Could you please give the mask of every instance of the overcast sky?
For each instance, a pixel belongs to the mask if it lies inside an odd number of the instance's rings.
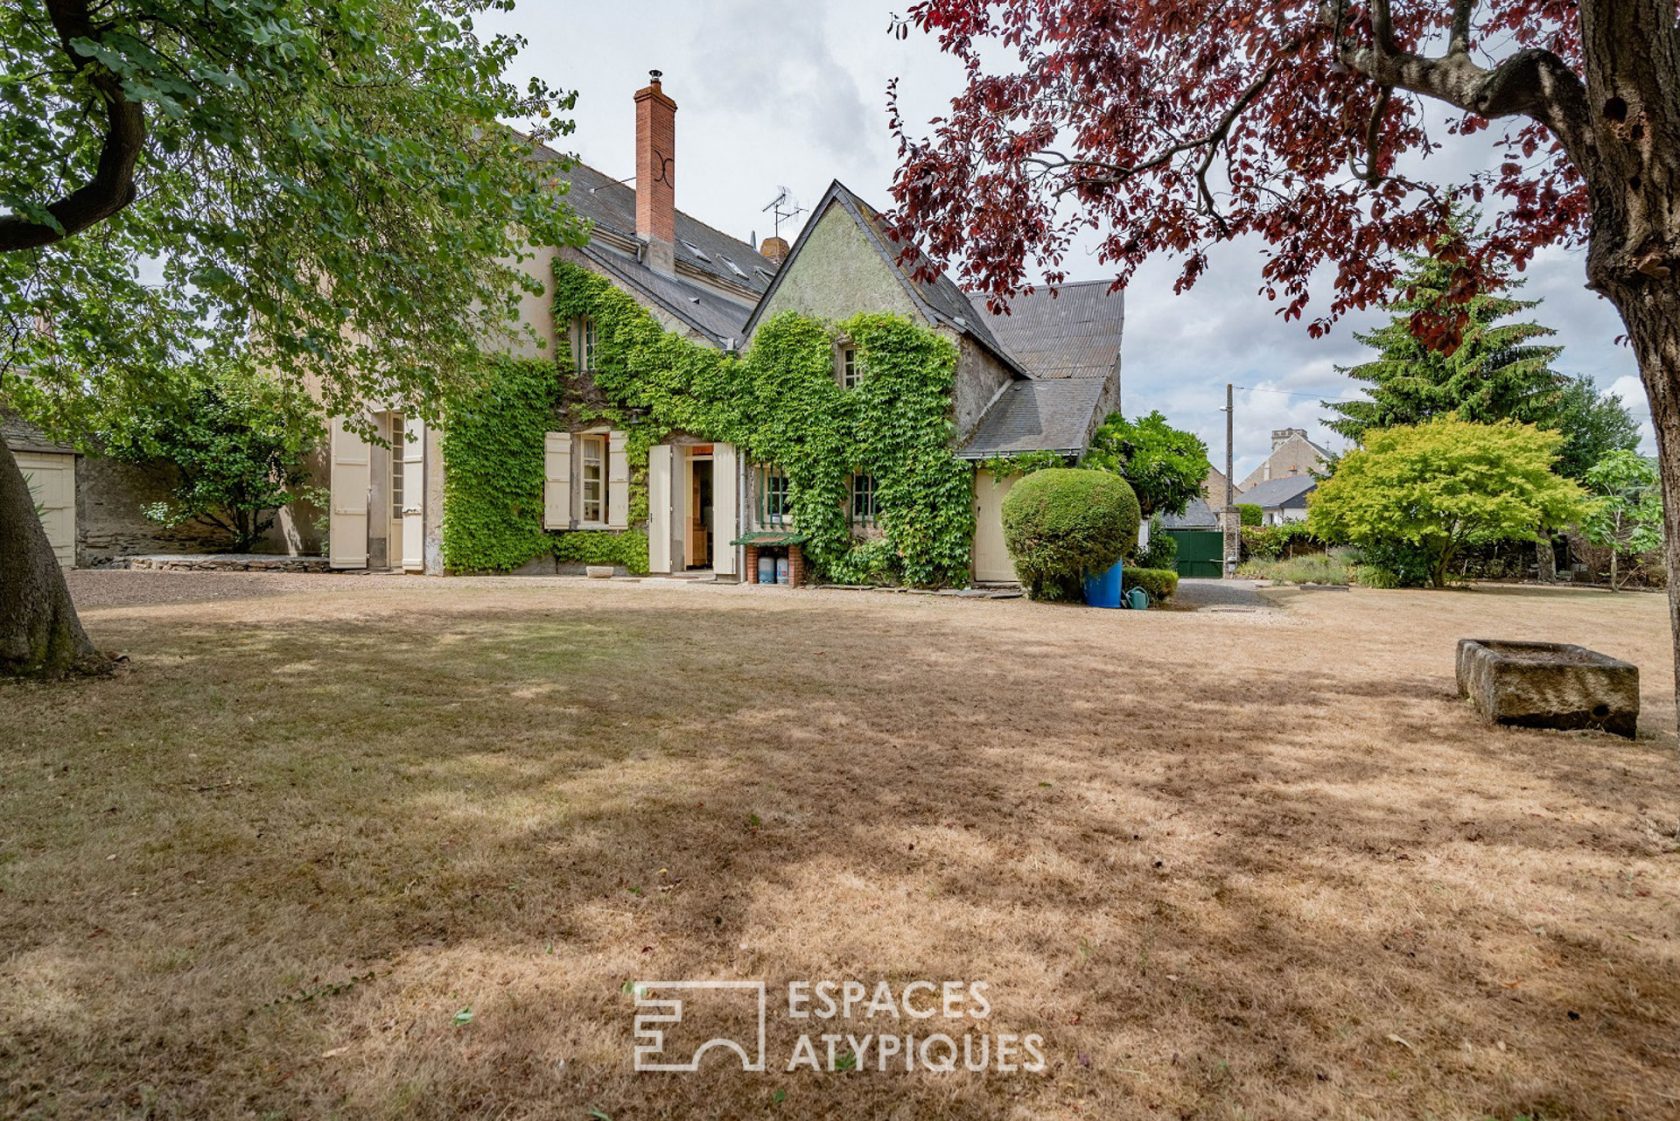
[[[961,89],[961,70],[930,38],[914,32],[903,42],[887,34],[892,12],[905,10],[905,0],[625,0],[616,3],[522,0],[512,13],[489,13],[478,21],[482,31],[516,31],[530,41],[515,70],[579,92],[571,150],[587,163],[618,178],[634,175],[634,94],[654,68],[664,71],[664,90],[677,101],[677,201],[680,209],[743,240],[770,234],[771,219],[762,209],[784,184],[808,206],[837,178],[877,206],[887,208],[897,151],[887,128],[885,87],[898,76],[908,121],[926,121]],[[1141,269],[1127,293],[1123,365],[1124,412],[1132,416],[1159,408],[1175,424],[1202,434],[1217,465],[1224,456],[1224,384],[1237,384],[1237,476],[1239,480],[1267,453],[1271,429],[1296,425],[1333,448],[1341,442],[1320,425],[1320,400],[1351,397],[1354,384],[1334,371],[1369,354],[1351,340],[1351,330],[1371,325],[1372,317],[1345,319],[1327,339],[1311,340],[1300,322],[1286,323],[1258,291],[1260,257],[1256,246],[1231,245],[1214,254],[1214,266],[1188,295],[1172,295],[1176,266],[1162,259]],[[1630,350],[1614,341],[1623,332],[1611,306],[1585,290],[1581,255],[1549,250],[1530,265],[1525,297],[1545,299],[1540,319],[1558,329],[1564,372],[1588,374],[1627,402],[1643,422],[1650,451],[1648,413]],[[1470,141],[1445,156],[1447,166],[1479,165],[1489,158],[1488,146]],[[1070,279],[1098,279],[1109,272],[1089,256],[1069,262]],[[782,232],[792,242],[804,214]]]

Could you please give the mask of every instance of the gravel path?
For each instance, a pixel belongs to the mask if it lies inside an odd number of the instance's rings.
[[[1266,608],[1270,606],[1259,593],[1259,582],[1249,580],[1206,578],[1180,579],[1175,598],[1178,606],[1199,609],[1214,607]]]

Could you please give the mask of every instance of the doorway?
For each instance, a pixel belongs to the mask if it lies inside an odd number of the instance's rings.
[[[684,534],[685,566],[688,570],[710,569],[714,554],[715,496],[713,460],[708,447],[703,453],[698,449],[689,458],[689,486],[687,507],[688,519]]]

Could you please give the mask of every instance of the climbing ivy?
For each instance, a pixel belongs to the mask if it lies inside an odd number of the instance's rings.
[[[607,565],[622,566],[633,574],[644,575],[649,571],[647,534],[644,530],[633,529],[621,531],[580,530],[554,534],[554,556],[562,563],[589,565]]]
[[[778,465],[788,476],[790,507],[809,561],[819,574],[845,582],[899,580],[920,586],[966,582],[973,527],[971,468],[952,454],[949,410],[958,354],[952,342],[899,316],[865,313],[833,326],[787,311],[761,324],[746,355],[725,354],[663,329],[653,316],[607,280],[568,262],[556,261],[554,309],[557,324],[588,315],[595,323],[596,348],[593,373],[575,375],[567,396],[576,414],[602,418],[627,432],[633,479],[639,465],[641,484],[632,495],[632,522],[646,521],[646,450],[678,430],[705,440],[732,443],[757,463]],[[876,480],[878,538],[854,534],[848,508],[850,475],[865,472]],[[857,348],[863,380],[853,389],[843,389],[834,376],[838,340]],[[569,347],[561,346],[561,366],[570,366]]]
[[[1069,465],[1070,459],[1061,453],[1049,450],[1038,450],[1029,452],[993,456],[977,464],[977,468],[990,473],[994,480],[1027,475],[1048,468],[1061,468]]]
[[[474,389],[447,402],[441,445],[445,463],[442,552],[445,567],[454,572],[509,571],[551,550],[551,538],[543,529],[544,435],[552,429],[558,389],[553,362],[499,357],[487,359],[487,370]]]

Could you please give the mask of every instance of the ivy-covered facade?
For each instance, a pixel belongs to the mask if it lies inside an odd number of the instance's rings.
[[[442,430],[417,432],[419,477],[393,478],[388,488],[419,489],[419,572],[555,572],[601,564],[632,573],[709,574],[725,581],[775,575],[777,561],[814,580],[948,586],[1014,577],[1001,543],[999,508],[1016,463],[1077,457],[1102,417],[1119,407],[1120,298],[1094,286],[1064,286],[1065,304],[1042,292],[1015,302],[1015,316],[992,315],[943,277],[928,281],[902,260],[880,215],[837,182],[818,203],[794,247],[770,238],[761,252],[677,211],[669,178],[656,180],[652,199],[584,165],[556,169],[570,181],[569,201],[594,223],[588,244],[535,256],[526,266],[546,282],[546,295],[524,309],[531,337],[492,359],[480,390],[446,406]],[[360,472],[378,478],[378,446],[358,448],[347,426],[334,425],[334,510],[355,505],[364,486],[372,522],[386,501]],[[669,129],[675,106],[655,83],[638,93],[638,177],[644,140]],[[346,568],[373,562],[370,531],[365,558],[345,547]]]

